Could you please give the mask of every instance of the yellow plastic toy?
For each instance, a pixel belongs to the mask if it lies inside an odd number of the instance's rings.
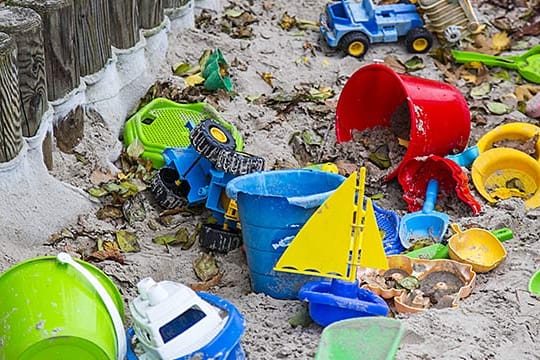
[[[452,229],[456,232],[449,240],[448,245],[449,254],[451,259],[471,265],[476,273],[482,273],[487,272],[498,266],[505,258],[507,253],[504,247],[496,236],[489,231],[479,228],[472,228],[462,232],[457,224],[451,224]]]
[[[525,199],[525,204],[527,208],[536,208],[540,206],[540,163],[527,154],[523,152],[510,148],[494,148],[482,153],[474,162],[472,166],[471,176],[474,184],[479,193],[488,201],[494,203],[499,199],[506,199],[512,197],[519,197]]]
[[[355,281],[358,266],[382,269],[388,269],[388,264],[378,228],[372,203],[370,198],[366,198],[365,207],[364,202],[357,199],[364,199],[364,193],[366,169],[362,167],[359,172],[352,173],[319,208],[304,225],[285,251],[275,266],[273,270],[308,275],[313,275],[351,281]]]
[[[480,153],[484,152],[492,148],[495,143],[506,140],[517,140],[521,142],[525,142],[540,134],[540,127],[534,125],[529,123],[515,122],[501,125],[488,132],[479,140],[477,145]],[[536,142],[535,148],[536,152],[535,156],[536,160],[540,160],[540,137]]]

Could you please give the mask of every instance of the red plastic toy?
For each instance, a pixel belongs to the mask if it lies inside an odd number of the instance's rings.
[[[401,168],[398,175],[398,180],[404,191],[403,199],[407,202],[409,211],[413,212],[422,209],[422,201],[427,184],[430,179],[435,179],[438,181],[442,196],[454,196],[453,193],[470,207],[475,216],[481,211],[481,206],[471,194],[468,184],[468,178],[459,165],[449,159],[434,155],[410,159],[402,164]]]
[[[338,142],[344,142],[352,139],[352,130],[356,129],[360,131],[378,126],[389,127],[392,115],[401,104],[406,101],[409,109],[410,127],[409,145],[400,165],[391,173],[387,176],[387,180],[393,179],[404,162],[415,157],[433,154],[443,156],[454,153],[461,152],[467,144],[470,133],[470,114],[466,101],[458,89],[445,83],[397,73],[387,66],[380,64],[371,64],[361,68],[352,75],[344,86],[337,104],[336,115],[336,134]]]

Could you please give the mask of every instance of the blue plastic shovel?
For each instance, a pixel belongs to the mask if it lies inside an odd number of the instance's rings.
[[[413,213],[407,214],[401,219],[399,230],[399,237],[402,244],[406,249],[410,248],[412,244],[417,240],[424,239],[432,239],[437,242],[440,242],[448,227],[449,219],[448,215],[434,210],[437,197],[438,187],[438,181],[432,178],[428,183],[426,191],[426,196],[422,210]]]

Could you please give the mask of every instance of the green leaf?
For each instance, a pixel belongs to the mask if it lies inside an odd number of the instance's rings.
[[[191,66],[189,63],[179,63],[174,65],[173,66],[173,73],[178,76],[181,76],[185,74],[190,70]]]
[[[488,102],[487,105],[488,110],[492,113],[498,115],[502,115],[507,113],[511,111],[512,107],[503,103],[499,102]]]
[[[153,242],[159,245],[172,245],[176,244],[177,240],[176,236],[172,235],[162,235],[156,237],[152,240]]]
[[[384,194],[380,193],[376,194],[375,194],[370,197],[373,200],[379,200],[384,198],[385,196]]]
[[[511,81],[511,78],[507,70],[502,70],[492,75],[496,78],[501,79],[507,81]]]
[[[137,159],[141,156],[145,149],[143,144],[137,136],[132,143],[127,147],[126,151],[129,157],[133,159]]]
[[[89,189],[88,188],[88,192],[91,196],[98,197],[98,198],[106,195],[109,193],[108,191],[102,188],[98,188],[94,187]]]
[[[391,162],[389,157],[388,154],[384,153],[373,153],[369,154],[368,159],[381,169],[386,169],[390,167],[391,166]]]
[[[323,141],[323,138],[319,134],[314,131],[310,129],[302,131],[302,138],[304,143],[308,145],[321,145]]]
[[[425,66],[423,62],[423,59],[416,55],[415,55],[404,63],[408,71],[414,71],[419,70],[424,68]]]
[[[229,9],[224,12],[224,15],[230,18],[237,18],[241,16],[244,12],[245,11],[233,9]]]
[[[116,231],[116,240],[120,249],[124,252],[137,252],[141,250],[138,243],[136,234],[134,233],[123,230]]]
[[[473,88],[472,87],[470,94],[472,97],[479,98],[484,96],[490,93],[491,91],[491,84],[487,82],[486,82],[481,85]]]

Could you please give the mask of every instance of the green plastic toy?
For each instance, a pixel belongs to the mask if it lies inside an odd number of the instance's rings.
[[[151,160],[154,168],[161,168],[164,164],[162,153],[167,148],[186,147],[190,146],[189,130],[185,125],[190,120],[197,124],[206,119],[212,119],[218,122],[230,131],[236,143],[236,150],[240,152],[243,148],[243,140],[237,129],[231,124],[222,119],[218,113],[213,107],[206,103],[180,104],[164,98],[156,98],[137,112],[126,122],[124,130],[124,143],[127,148],[137,137],[145,147],[141,158]]]
[[[529,291],[533,294],[540,296],[540,270],[538,270],[531,278],[529,282],[528,287]]]
[[[394,359],[399,347],[404,331],[404,327],[400,321],[396,319],[387,317],[362,317],[358,318],[353,318],[332,323],[323,330],[315,360],[358,360],[362,359],[379,360],[389,360]]]
[[[231,78],[228,74],[228,65],[219,49],[215,49],[209,57],[206,63],[201,75],[205,79],[204,86],[207,90],[212,90],[223,89],[227,91],[232,91],[233,87]]]
[[[537,45],[521,55],[517,56],[496,56],[464,51],[452,50],[452,54],[456,62],[461,63],[477,61],[489,66],[498,66],[516,70],[525,79],[531,82],[538,83],[540,84],[540,45]]]
[[[448,248],[449,246],[437,243],[403,254],[411,258],[426,259],[450,259]],[[511,229],[507,228],[502,228],[491,231],[499,241],[503,242],[509,240],[513,238],[513,233]]]

